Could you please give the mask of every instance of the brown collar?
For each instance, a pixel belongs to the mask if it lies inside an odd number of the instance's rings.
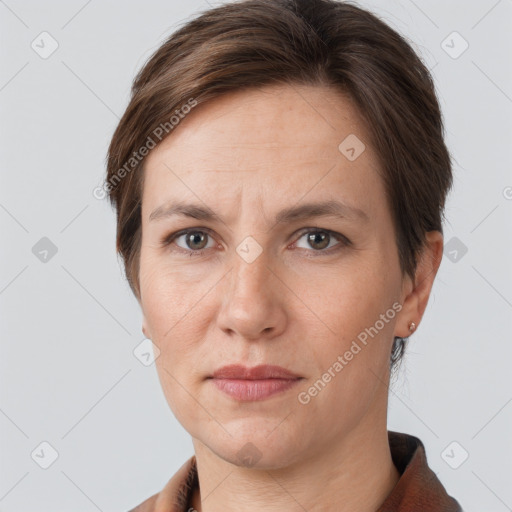
[[[428,466],[424,446],[420,439],[411,435],[392,431],[388,431],[388,438],[393,462],[401,475],[400,479],[390,494],[376,512],[409,512],[413,510],[427,510],[431,512],[463,512],[459,503],[448,494],[436,475]],[[179,469],[160,492],[147,499],[129,512],[187,512],[189,508],[192,494],[198,483],[197,469],[195,456],[191,456]]]
[[[454,498],[450,496],[435,474],[428,466],[424,445],[419,438],[411,435],[392,431],[388,431],[389,444],[393,462],[401,476],[390,494],[376,512],[409,512],[413,510],[427,510],[431,512],[463,512],[461,506]]]

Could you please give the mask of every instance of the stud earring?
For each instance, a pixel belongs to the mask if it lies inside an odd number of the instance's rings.
[[[416,328],[416,324],[413,322],[412,321],[409,325],[409,329],[411,332],[415,330]]]

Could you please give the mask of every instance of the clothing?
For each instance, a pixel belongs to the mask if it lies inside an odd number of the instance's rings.
[[[463,512],[461,506],[453,497],[449,496],[434,472],[428,466],[424,446],[420,439],[411,435],[392,431],[388,431],[388,438],[393,462],[401,476],[395,487],[376,512]],[[198,477],[195,456],[191,456],[180,468],[168,482],[160,493],[156,493],[128,512],[187,512],[191,506],[190,501],[193,491],[198,485]]]

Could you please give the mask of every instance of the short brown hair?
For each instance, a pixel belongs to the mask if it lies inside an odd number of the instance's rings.
[[[134,80],[130,102],[116,129],[108,149],[106,187],[111,203],[117,210],[117,250],[123,258],[126,276],[133,292],[140,301],[139,266],[141,242],[141,205],[145,160],[136,152],[146,145],[152,133],[163,133],[161,128],[192,99],[198,104],[238,89],[280,83],[333,86],[351,97],[368,129],[370,141],[379,156],[383,178],[395,228],[400,264],[403,273],[414,277],[418,254],[425,242],[425,233],[432,230],[442,231],[442,220],[446,195],[452,185],[451,157],[445,144],[443,123],[432,77],[420,58],[405,39],[375,15],[351,3],[333,0],[244,0],[212,8],[184,25],[167,39],[147,61]],[[395,337],[391,358],[392,366],[402,358],[406,339]]]

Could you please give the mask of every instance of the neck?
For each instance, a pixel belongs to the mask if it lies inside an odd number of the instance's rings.
[[[353,430],[338,443],[326,443],[322,450],[316,450],[313,457],[301,460],[291,466],[268,470],[242,468],[219,457],[196,438],[194,442],[200,489],[195,490],[191,504],[197,512],[211,512],[221,510],[228,512],[279,511],[283,510],[317,512],[375,512],[390,494],[400,478],[400,474],[392,462],[384,413],[384,422],[375,422],[375,418],[369,418],[365,426]]]

